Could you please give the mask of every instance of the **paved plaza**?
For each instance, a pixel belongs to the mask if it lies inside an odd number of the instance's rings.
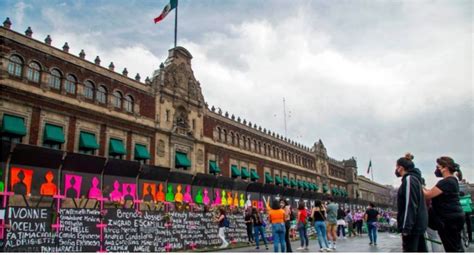
[[[364,235],[360,237],[349,238],[345,239],[339,239],[337,242],[337,248],[336,252],[402,252],[402,247],[400,235],[396,234],[388,233],[378,233],[378,246],[370,246],[369,243],[368,236]],[[313,252],[319,252],[319,245],[317,239],[310,239],[309,246],[309,251],[303,251],[297,250],[301,242],[297,241],[292,242],[293,252],[302,252],[306,253]],[[237,248],[225,251],[238,252],[273,252],[273,244],[269,245],[269,250],[265,250],[264,246],[262,244],[259,250],[256,250],[254,246],[249,247]],[[465,252],[474,252],[474,244],[471,243],[471,246]],[[427,248],[430,250],[430,247]],[[223,250],[218,251],[222,252]]]

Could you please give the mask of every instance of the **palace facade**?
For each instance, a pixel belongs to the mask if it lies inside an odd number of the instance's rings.
[[[226,176],[250,182],[268,183],[337,196],[376,202],[383,204],[389,191],[385,186],[369,181],[357,174],[357,163],[355,158],[341,160],[331,159],[321,139],[309,147],[260,126],[253,122],[207,105],[201,90],[201,85],[194,75],[191,64],[192,54],[182,47],[177,47],[169,50],[169,56],[150,77],[142,78],[140,74],[132,75],[125,69],[117,72],[113,63],[103,64],[98,56],[87,57],[84,49],[77,56],[70,51],[67,41],[61,49],[51,46],[52,39],[49,35],[42,41],[35,39],[31,27],[22,34],[12,30],[12,23],[8,18],[0,29],[0,103],[1,135],[3,140],[110,158],[118,158],[195,174],[204,173]]]

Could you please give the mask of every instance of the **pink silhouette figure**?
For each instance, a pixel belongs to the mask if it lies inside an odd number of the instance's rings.
[[[119,191],[120,185],[120,183],[116,180],[115,179],[114,186],[114,190],[109,194],[111,201],[121,201],[123,198],[122,192]]]
[[[88,196],[89,199],[98,199],[102,197],[102,193],[100,189],[98,187],[99,183],[99,179],[97,177],[93,177],[92,182],[92,186],[89,191]]]
[[[65,176],[65,180],[64,185],[65,183],[65,188],[64,195],[68,197],[75,198],[79,198],[80,196],[80,192],[82,180],[82,176],[76,175],[66,174]]]
[[[192,186],[188,185],[186,187],[186,193],[184,195],[184,202],[187,203],[191,203],[193,202],[191,194],[191,187]]]
[[[210,198],[208,196],[208,190],[206,189],[204,189],[204,193],[203,204],[205,205],[209,205],[210,203]]]
[[[136,200],[136,186],[137,185],[128,183],[124,183],[122,184],[122,188],[123,196],[124,200],[129,200],[133,201]]]
[[[214,205],[221,205],[222,201],[221,198],[220,191],[219,189],[215,189],[215,192],[216,196],[214,201]]]

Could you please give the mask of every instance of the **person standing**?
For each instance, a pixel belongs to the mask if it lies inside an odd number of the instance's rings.
[[[326,218],[326,211],[320,200],[316,200],[315,205],[312,210],[311,214],[314,222],[314,226],[317,234],[317,237],[321,252],[330,251],[327,239],[326,222],[325,224]]]
[[[428,252],[424,235],[428,224],[428,217],[425,199],[422,189],[423,180],[420,171],[415,166],[413,162],[413,155],[408,153],[403,157],[399,158],[396,163],[395,175],[398,177],[402,177],[402,182],[398,190],[397,199],[398,214],[397,217],[398,229],[402,234],[402,244],[404,252]]]
[[[291,208],[287,200],[283,199],[281,199],[280,202],[280,207],[284,210],[285,214],[285,238],[286,248],[286,252],[292,252],[291,243],[289,236],[290,235],[291,221],[296,220],[293,218],[295,218]]]
[[[269,220],[272,225],[272,234],[274,242],[274,252],[279,252],[279,248],[281,247],[281,252],[286,252],[285,231],[285,211],[281,208],[279,200],[273,200],[271,208],[268,201],[266,202],[266,206],[268,214]]]
[[[468,238],[469,242],[472,242],[472,228],[471,217],[473,209],[472,204],[473,204],[471,198],[470,194],[466,195],[462,190],[460,193],[460,203],[462,208],[465,213],[465,220],[467,228]]]
[[[327,232],[329,244],[329,248],[333,250],[336,250],[337,233],[336,234],[337,226],[337,212],[339,207],[337,203],[335,203],[332,197],[330,198],[329,199],[329,203],[327,207],[327,223],[328,221],[327,228]]]
[[[356,231],[359,236],[363,235],[362,234],[363,215],[363,213],[359,209],[354,215],[355,226],[357,231]]]
[[[255,237],[256,249],[259,249],[259,236],[262,239],[265,246],[266,250],[268,250],[268,246],[267,241],[265,234],[265,231],[262,217],[258,211],[254,206],[251,210],[252,210],[251,220],[253,224],[254,232]]]
[[[349,237],[355,236],[357,235],[354,229],[354,222],[352,214],[350,210],[348,208],[346,212],[345,222],[347,223],[348,229],[348,233]]]
[[[252,212],[253,208],[250,207],[246,210],[244,219],[246,226],[247,233],[248,239],[248,243],[249,245],[253,243],[254,241],[253,227],[252,216]]]
[[[296,250],[308,250],[309,241],[307,233],[307,227],[306,229],[307,223],[307,213],[304,202],[300,202],[298,206],[297,224],[297,228],[299,233],[301,245],[302,246]]]
[[[220,208],[219,211],[219,215],[215,221],[216,222],[218,223],[218,227],[219,227],[218,231],[218,235],[221,240],[222,240],[222,245],[218,248],[226,248],[230,245],[229,244],[225,238],[225,235],[226,221],[228,221],[227,216],[226,218],[226,213],[224,208]]]
[[[345,240],[345,224],[346,226],[345,216],[346,216],[344,211],[342,208],[342,206],[340,206],[337,212],[337,237],[341,239],[341,235]]]
[[[457,178],[453,174],[457,172],[460,179],[462,179],[462,172],[452,158],[444,156],[436,160],[437,165],[435,172],[436,177],[443,177],[432,189],[424,189],[425,199],[432,199],[432,208],[430,211],[430,226],[437,230],[446,252],[464,252],[461,239],[461,232],[465,222],[465,215],[460,204],[459,193],[459,186]]]
[[[368,232],[370,242],[369,245],[377,245],[377,222],[380,216],[379,217],[379,212],[373,207],[375,207],[373,203],[369,203],[368,209],[366,211],[364,217],[365,222],[366,220]]]

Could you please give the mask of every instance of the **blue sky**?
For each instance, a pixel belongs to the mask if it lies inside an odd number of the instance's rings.
[[[474,148],[472,60],[472,2],[467,0],[439,1],[255,1],[179,0],[178,44],[187,48],[193,56],[193,68],[208,103],[276,132],[284,134],[282,97],[286,98],[288,112],[288,137],[310,147],[318,138],[323,140],[331,157],[341,160],[354,156],[358,159],[359,174],[365,174],[368,162],[372,158],[375,180],[383,183],[399,185],[393,174],[395,161],[409,151],[415,155],[415,164],[421,169],[430,186],[436,181],[433,175],[436,158],[443,155],[452,156],[461,166],[469,182],[474,182]],[[0,17],[11,17],[14,30],[22,32],[32,25],[34,38],[42,40],[50,33],[55,47],[61,47],[67,41],[73,54],[85,50],[87,59],[93,60],[98,54],[105,66],[112,60],[119,71],[126,67],[133,76],[138,72],[143,77],[150,76],[166,58],[168,50],[173,44],[174,12],[158,25],[152,22],[167,2],[162,0],[146,1],[19,1],[2,0],[0,4]]]

